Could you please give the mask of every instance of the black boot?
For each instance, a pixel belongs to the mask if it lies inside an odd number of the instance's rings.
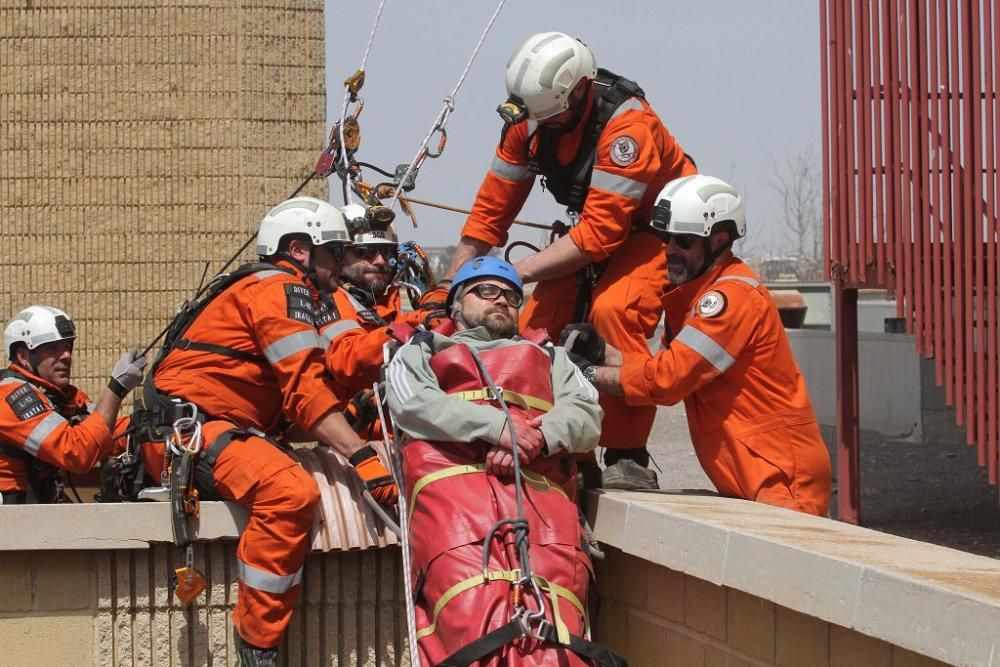
[[[258,648],[247,643],[234,628],[233,632],[234,644],[237,660],[236,667],[277,667],[277,656],[278,652],[277,648]]]

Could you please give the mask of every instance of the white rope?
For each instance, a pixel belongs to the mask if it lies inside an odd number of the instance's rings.
[[[374,395],[383,433],[383,440],[398,489],[398,506],[402,558],[404,596],[407,614],[407,636],[410,653],[410,663],[414,665],[419,664],[419,652],[416,627],[415,610],[411,577],[411,559],[409,538],[408,503],[405,493],[402,456],[399,447],[399,431],[393,422],[392,438],[388,436],[387,424],[377,381],[373,386]]]
[[[345,92],[342,107],[339,126],[339,140],[341,148],[341,156],[346,178],[349,174],[349,161],[345,145],[344,134],[344,126],[351,95],[349,84],[345,80]],[[364,73],[366,65],[380,21],[383,10],[385,4],[385,0],[380,0],[359,70]],[[354,203],[353,198],[351,194],[352,188],[346,188],[347,196],[347,200],[344,204],[350,204]]]
[[[465,80],[483,44],[506,0],[499,0],[496,8],[480,37],[459,79],[450,95],[444,98],[442,108],[430,130],[421,144],[415,156],[404,173],[389,205],[390,211],[395,209],[400,193],[414,171],[428,156],[427,146],[434,135],[439,132],[443,132],[449,116],[454,110],[454,99]]]

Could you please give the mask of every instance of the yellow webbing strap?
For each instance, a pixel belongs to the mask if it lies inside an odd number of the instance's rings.
[[[522,579],[520,570],[509,570],[505,571],[490,571],[472,576],[457,583],[448,589],[435,604],[430,625],[419,630],[416,635],[418,640],[436,633],[437,620],[442,610],[457,596],[477,586],[498,581],[507,581],[513,584]],[[571,590],[550,582],[535,574],[534,579],[541,589],[549,593],[554,623],[560,643],[569,644],[570,632],[562,620],[557,601],[561,598],[566,600],[577,609],[585,621],[585,626],[589,626],[589,618],[582,602]]]
[[[505,402],[515,404],[527,409],[536,409],[545,412],[549,412],[554,408],[553,404],[543,399],[505,389],[501,389],[501,393]],[[460,391],[448,394],[468,401],[485,400],[487,401],[495,400],[495,396],[491,389],[487,388],[481,388],[483,389]]]
[[[477,464],[463,464],[440,469],[430,473],[417,480],[411,493],[409,507],[409,517],[412,518],[418,494],[428,485],[434,482],[460,475],[478,473],[485,473],[486,467],[484,463]],[[564,490],[543,475],[536,473],[522,470],[521,475],[527,483],[537,490],[542,491],[555,490],[568,500],[568,496]]]

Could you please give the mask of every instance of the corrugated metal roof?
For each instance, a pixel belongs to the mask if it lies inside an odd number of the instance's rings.
[[[326,552],[333,550],[365,549],[398,544],[398,538],[378,518],[362,497],[363,485],[350,463],[343,457],[324,445],[296,449],[295,454],[304,467],[317,482],[321,495],[319,510],[311,534],[311,550]],[[373,444],[383,462],[387,464],[384,448]]]

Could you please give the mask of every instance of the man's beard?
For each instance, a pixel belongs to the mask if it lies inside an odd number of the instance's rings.
[[[385,292],[388,282],[388,274],[372,272],[368,275],[376,275],[379,277],[374,278],[366,277],[365,268],[359,264],[350,267],[346,267],[342,270],[341,277],[347,282],[366,291],[368,291],[375,297],[381,296]]]
[[[518,325],[517,318],[510,315],[510,311],[506,309],[495,308],[491,308],[473,321],[465,320],[466,324],[469,328],[474,328],[480,326],[484,327],[489,334],[492,340],[509,339],[518,333]]]
[[[694,266],[692,262],[682,259],[680,261],[668,259],[667,270],[667,275],[668,279],[672,285],[680,285],[690,281],[696,278],[701,268],[700,266]]]

